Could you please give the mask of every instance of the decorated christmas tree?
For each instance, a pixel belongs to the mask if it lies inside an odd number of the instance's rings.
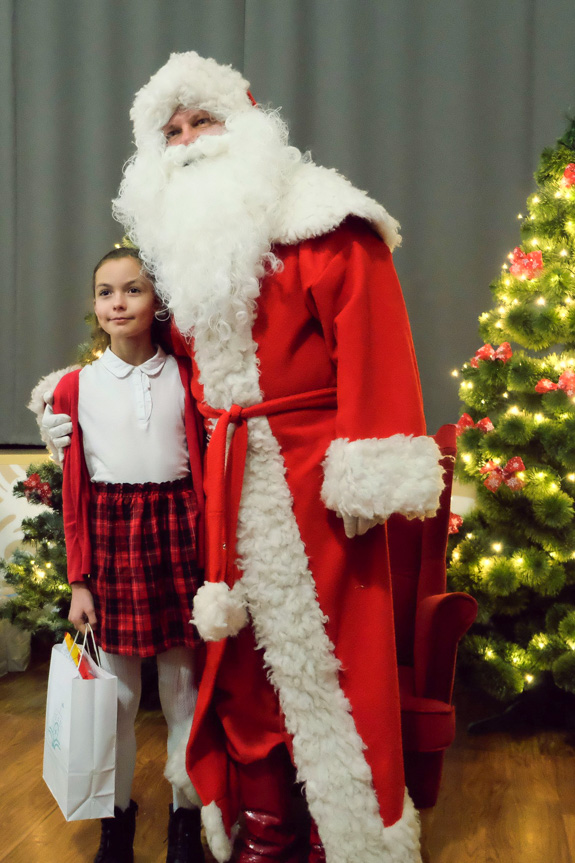
[[[26,479],[15,484],[14,489],[15,496],[27,498],[30,503],[42,505],[42,512],[23,520],[22,527],[25,546],[16,550],[10,562],[0,560],[0,577],[14,587],[15,595],[0,607],[0,614],[23,629],[50,636],[50,640],[59,640],[68,628],[67,615],[70,598],[70,590],[66,575],[66,560],[62,514],[62,470],[51,461],[29,466]]]
[[[537,190],[528,198],[526,215],[521,215],[521,243],[509,255],[498,278],[491,284],[494,306],[480,316],[480,335],[485,342],[456,375],[461,378],[460,395],[465,410],[458,423],[458,453],[456,474],[461,481],[475,484],[476,506],[464,519],[452,515],[449,572],[450,588],[471,593],[479,602],[478,620],[460,647],[461,665],[485,691],[505,701],[553,676],[553,686],[575,693],[575,120],[555,147],[544,151],[536,174]]]

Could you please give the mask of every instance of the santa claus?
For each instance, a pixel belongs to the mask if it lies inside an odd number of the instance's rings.
[[[336,172],[319,167],[288,143],[287,129],[277,113],[255,105],[239,72],[193,53],[174,54],[137,94],[131,111],[137,150],[127,165],[114,212],[139,250],[174,321],[174,350],[190,354],[194,363],[193,391],[210,436],[206,460],[207,580],[196,599],[194,621],[208,645],[206,665],[185,761],[186,772],[201,801],[208,840],[218,861],[228,860],[234,846],[238,861],[296,860],[300,854],[291,817],[292,764],[304,791],[312,821],[309,859],[340,863],[412,863],[420,860],[417,815],[404,787],[396,658],[385,521],[393,512],[420,519],[435,514],[443,480],[436,443],[425,432],[419,379],[408,321],[391,254],[400,241],[397,222],[378,204]],[[242,812],[240,833],[232,831]],[[179,765],[170,764],[172,781]]]

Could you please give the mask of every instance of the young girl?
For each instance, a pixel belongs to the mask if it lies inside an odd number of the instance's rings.
[[[64,458],[63,501],[69,580],[73,591],[69,619],[81,632],[88,621],[95,630],[105,668],[118,677],[118,716],[115,801],[115,817],[102,820],[101,844],[94,863],[132,862],[137,805],[130,798],[136,755],[134,724],[140,700],[142,657],[157,656],[160,701],[168,726],[168,755],[188,731],[196,700],[194,648],[198,640],[190,623],[193,598],[201,579],[199,544],[202,512],[201,475],[202,428],[190,394],[190,368],[187,361],[166,354],[157,341],[159,301],[135,249],[117,248],[105,255],[95,267],[93,281],[95,315],[110,344],[98,361],[63,376],[54,393],[54,410],[71,415],[74,432]],[[202,860],[199,812],[174,788],[170,810],[168,863]]]

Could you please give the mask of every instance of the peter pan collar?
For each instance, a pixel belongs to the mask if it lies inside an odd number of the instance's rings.
[[[105,368],[118,378],[125,378],[136,369],[150,377],[158,375],[163,368],[167,359],[167,355],[160,345],[158,346],[156,354],[142,364],[135,366],[125,362],[111,351],[109,346],[100,359]]]

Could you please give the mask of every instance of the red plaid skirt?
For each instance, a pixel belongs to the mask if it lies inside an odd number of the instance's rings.
[[[190,621],[194,596],[203,578],[197,564],[196,545],[197,501],[190,477],[173,482],[136,484],[92,483],[91,512],[92,571],[89,581],[98,622],[97,630],[98,640],[104,651],[114,654],[151,656],[177,646],[194,646],[200,641]]]

